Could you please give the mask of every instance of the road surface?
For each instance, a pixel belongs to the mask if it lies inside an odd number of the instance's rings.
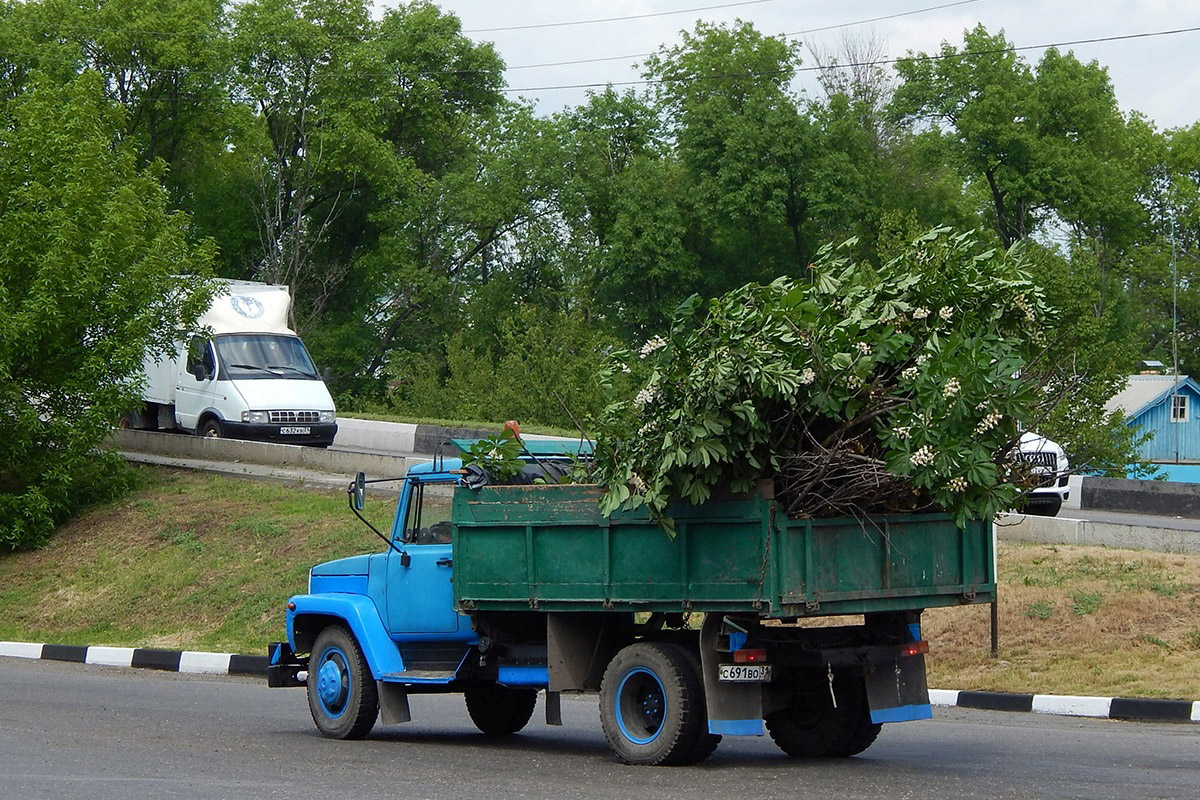
[[[495,800],[507,798],[576,798],[580,800],[838,798],[960,800],[979,798],[1200,798],[1200,725],[1167,725],[939,709],[933,721],[886,726],[875,746],[853,759],[801,761],[785,758],[767,738],[726,738],[712,759],[694,768],[635,768],[616,763],[604,742],[593,697],[563,698],[564,728],[546,728],[537,716],[524,733],[506,740],[489,740],[474,731],[457,696],[414,697],[412,724],[376,729],[367,741],[341,742],[319,738],[310,722],[303,689],[269,689],[259,681],[0,658],[0,798],[123,800],[133,797],[205,799],[238,798],[302,800],[315,797]]]

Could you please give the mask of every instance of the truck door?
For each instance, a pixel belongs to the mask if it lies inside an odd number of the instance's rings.
[[[445,634],[459,631],[460,616],[453,607],[451,546],[448,498],[426,497],[426,484],[410,478],[403,491],[408,500],[402,547],[407,559],[400,553],[391,550],[388,557],[386,598],[389,632],[395,636],[410,634]]]
[[[177,424],[189,430],[195,429],[201,413],[212,405],[215,393],[214,388],[217,376],[216,362],[211,342],[201,337],[194,337],[189,344],[183,370],[176,377],[175,407]]]

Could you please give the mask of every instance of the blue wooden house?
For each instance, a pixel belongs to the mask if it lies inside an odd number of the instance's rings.
[[[1129,378],[1125,388],[1105,404],[1106,411],[1121,411],[1126,416],[1126,424],[1153,436],[1138,449],[1142,460],[1153,462],[1200,462],[1200,385],[1188,376],[1158,375],[1134,375]]]

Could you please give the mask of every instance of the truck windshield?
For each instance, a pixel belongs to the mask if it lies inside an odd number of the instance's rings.
[[[299,337],[273,334],[230,334],[215,337],[214,341],[222,371],[227,379],[281,379],[320,380],[316,368]]]

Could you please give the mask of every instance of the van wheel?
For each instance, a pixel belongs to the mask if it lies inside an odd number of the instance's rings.
[[[707,735],[706,710],[700,678],[685,650],[678,645],[663,643],[639,643],[623,648],[609,664],[602,680],[599,700],[602,726],[610,746],[621,761],[634,765],[673,765],[686,764],[703,756],[711,740],[700,741]]]
[[[352,634],[341,625],[332,625],[322,630],[315,641],[310,659],[307,691],[310,710],[315,725],[323,736],[339,739],[358,739],[364,737],[374,725],[378,714],[378,689],[360,648]]]
[[[772,713],[765,720],[768,733],[777,746],[791,757],[847,757],[860,753],[873,743],[882,726],[871,722],[863,680],[858,674],[835,673],[834,685],[837,701],[836,709],[830,696],[826,676],[813,673],[806,686],[798,687],[797,699],[791,706]]]
[[[207,418],[200,426],[197,431],[197,435],[207,438],[224,438],[223,428],[218,420],[214,418]]]
[[[513,734],[524,728],[531,718],[536,704],[537,690],[531,689],[519,689],[493,685],[482,685],[467,688],[464,693],[467,710],[473,722],[482,733],[493,736],[501,736]]]

